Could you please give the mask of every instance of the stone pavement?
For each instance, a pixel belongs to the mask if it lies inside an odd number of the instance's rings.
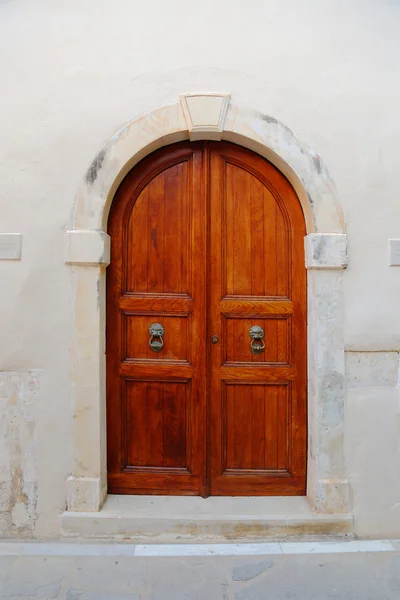
[[[237,555],[226,555],[226,545],[222,554],[165,556],[169,552],[157,551],[151,556],[154,548],[144,546],[143,555],[137,555],[131,545],[100,544],[54,544],[20,544],[0,543],[0,598],[10,600],[34,599],[91,600],[294,600],[359,600],[400,600],[400,544],[395,542],[391,548],[380,551],[368,550],[368,543],[363,551],[341,551],[333,545],[331,549],[307,545],[266,544],[262,554],[244,554],[236,546]],[[195,545],[189,551],[196,554]],[[280,546],[279,552],[273,546]]]

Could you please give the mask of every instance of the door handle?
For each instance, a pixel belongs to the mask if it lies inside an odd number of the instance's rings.
[[[258,326],[252,326],[249,331],[249,335],[251,339],[250,347],[252,354],[259,354],[264,351],[265,347],[264,336],[264,331],[262,327]]]
[[[162,325],[158,323],[152,323],[149,328],[150,337],[149,344],[150,348],[155,352],[161,351],[164,345],[164,341],[162,336],[164,335],[164,329]]]

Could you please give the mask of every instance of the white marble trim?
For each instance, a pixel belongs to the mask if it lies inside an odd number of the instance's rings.
[[[130,556],[151,557],[216,556],[284,555],[303,554],[322,554],[368,552],[395,552],[396,548],[392,541],[387,540],[365,540],[300,542],[240,543],[205,544],[112,544],[99,542],[95,543],[57,542],[0,542],[0,556]]]

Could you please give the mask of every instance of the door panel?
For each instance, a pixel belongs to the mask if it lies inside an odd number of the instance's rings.
[[[190,183],[188,179],[192,161],[185,161],[165,168],[162,172],[152,178],[140,193],[134,204],[134,208],[127,217],[128,262],[126,270],[128,292],[143,293],[185,293],[190,295],[188,276],[188,263],[191,259],[188,252],[188,237],[191,233],[191,224],[189,214],[190,206],[189,189]]]
[[[283,175],[262,157],[227,142],[184,142],[161,149],[145,159],[128,174],[117,193],[110,212],[111,262],[107,275],[107,415],[109,492],[116,493],[219,495],[270,495],[305,494],[306,476],[306,288],[303,242],[305,228],[301,207],[294,191]],[[150,346],[149,326],[157,322],[164,328],[163,347],[157,353]],[[265,348],[253,354],[249,332],[254,326],[263,328]]]
[[[290,354],[291,322],[290,317],[274,318],[274,314],[270,317],[263,315],[258,318],[248,318],[245,316],[237,314],[233,316],[224,316],[222,324],[225,328],[226,332],[226,356],[225,363],[263,363],[290,364]],[[249,351],[249,333],[250,327],[261,325],[265,333],[265,349],[256,355]]]
[[[303,215],[295,193],[285,178],[265,160],[244,149],[225,143],[210,145],[210,262],[211,266],[210,309],[210,332],[220,337],[220,343],[212,346],[210,359],[211,379],[210,401],[211,405],[211,495],[237,495],[304,494],[306,469],[306,361],[305,278],[303,240],[305,231]],[[255,325],[264,330],[265,349],[256,354],[252,353],[249,331]]]
[[[250,475],[255,471],[260,475],[268,476],[273,471],[288,472],[288,404],[289,392],[287,384],[271,385],[263,383],[242,383],[224,382],[222,388],[222,436],[225,441],[225,450],[223,474],[228,476],[245,474]]]
[[[224,170],[221,183],[223,187],[217,193],[222,193],[221,202],[221,233],[225,259],[222,269],[224,296],[289,296],[288,282],[288,257],[287,253],[288,239],[287,225],[281,207],[268,188],[239,162],[224,161]],[[212,172],[215,177],[213,162]]]
[[[124,358],[132,360],[142,359],[159,361],[170,360],[190,362],[188,350],[188,335],[190,331],[190,318],[187,316],[164,316],[163,313],[159,314],[155,313],[150,315],[134,315],[125,313],[126,349]],[[149,344],[149,328],[155,320],[162,325],[165,332],[163,337],[164,341],[164,347],[159,351],[155,353],[151,348]]]
[[[183,469],[188,473],[190,459],[187,455],[187,449],[190,445],[190,430],[188,426],[190,418],[190,403],[191,397],[188,382],[126,381],[126,441],[127,467],[131,470],[142,470],[147,467]]]
[[[205,201],[202,180],[202,153],[200,145],[185,143],[154,154],[133,170],[122,183],[115,198],[109,220],[109,231],[111,238],[111,263],[107,276],[107,416],[108,438],[108,480],[111,493],[205,494],[206,408],[206,242]],[[156,322],[164,327],[162,350],[156,352],[150,346],[149,327]]]

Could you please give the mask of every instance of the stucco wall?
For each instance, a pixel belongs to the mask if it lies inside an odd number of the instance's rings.
[[[75,197],[81,178],[101,145],[126,121],[176,100],[179,93],[202,90],[229,91],[233,101],[279,119],[321,154],[336,184],[345,215],[349,242],[349,266],[344,277],[348,390],[346,412],[346,434],[348,473],[352,489],[357,534],[400,534],[400,432],[398,378],[398,353],[400,349],[400,268],[389,267],[387,238],[400,238],[400,206],[396,176],[399,170],[400,116],[400,78],[398,74],[400,6],[393,1],[273,0],[183,2],[179,0],[144,2],[125,0],[3,0],[0,4],[0,131],[0,232],[22,232],[22,261],[0,261],[2,288],[0,296],[0,353],[1,453],[0,522],[4,535],[54,536],[59,533],[59,515],[65,507],[65,481],[72,468],[70,350],[72,346],[72,285],[70,269],[64,263],[64,232],[71,227]]]

